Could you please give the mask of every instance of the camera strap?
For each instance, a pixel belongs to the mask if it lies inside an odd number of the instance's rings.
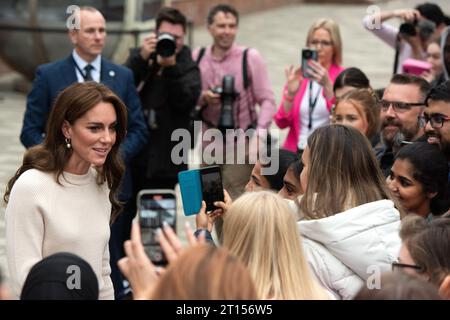
[[[312,128],[312,116],[315,106],[316,106],[319,95],[321,93],[321,89],[319,86],[319,89],[316,94],[314,100],[313,99],[313,82],[311,79],[309,82],[309,116],[308,129],[311,130]]]
[[[398,65],[399,61],[400,48],[401,40],[399,32],[396,37],[395,46],[395,54],[394,65],[393,74],[396,74],[397,72]]]

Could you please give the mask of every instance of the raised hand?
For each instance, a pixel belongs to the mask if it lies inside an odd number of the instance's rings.
[[[301,67],[299,67],[295,68],[295,67],[291,65],[291,66],[285,69],[285,74],[287,83],[287,87],[288,93],[290,97],[294,97],[298,90],[303,79],[302,73],[301,71]]]
[[[147,300],[151,298],[153,291],[157,283],[159,275],[156,267],[152,263],[146,254],[141,241],[140,226],[136,223],[132,223],[131,238],[124,243],[124,247],[126,256],[118,261],[118,266],[130,283],[133,293],[133,299],[138,300],[143,299]]]

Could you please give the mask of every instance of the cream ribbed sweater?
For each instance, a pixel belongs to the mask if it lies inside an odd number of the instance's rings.
[[[99,187],[96,182],[96,172],[92,168],[86,175],[76,175],[65,173],[60,179],[62,185],[57,184],[53,174],[32,169],[23,173],[16,182],[11,192],[5,215],[6,231],[7,257],[13,292],[18,298],[29,271],[33,265],[48,256],[58,252],[70,252],[78,255],[84,259],[91,265],[97,276],[99,283],[100,299],[114,299],[114,292],[110,276],[109,253],[108,244],[110,233],[109,223],[111,210],[111,204],[108,197],[109,190],[105,183]]]

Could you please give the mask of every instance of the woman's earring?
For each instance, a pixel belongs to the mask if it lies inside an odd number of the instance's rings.
[[[65,138],[66,148],[69,149],[71,148],[71,140],[69,138]]]

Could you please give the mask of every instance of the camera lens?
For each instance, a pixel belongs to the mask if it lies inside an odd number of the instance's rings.
[[[162,57],[169,57],[175,54],[176,46],[175,39],[172,35],[165,33],[163,33],[158,36],[157,44],[156,45],[156,53]]]
[[[233,95],[235,91],[234,82],[234,76],[230,75],[225,75],[223,78],[222,85],[222,89],[224,94],[229,94]]]
[[[400,25],[399,29],[399,33],[404,35],[411,36],[416,36],[417,33],[416,28],[416,23],[404,23]]]

